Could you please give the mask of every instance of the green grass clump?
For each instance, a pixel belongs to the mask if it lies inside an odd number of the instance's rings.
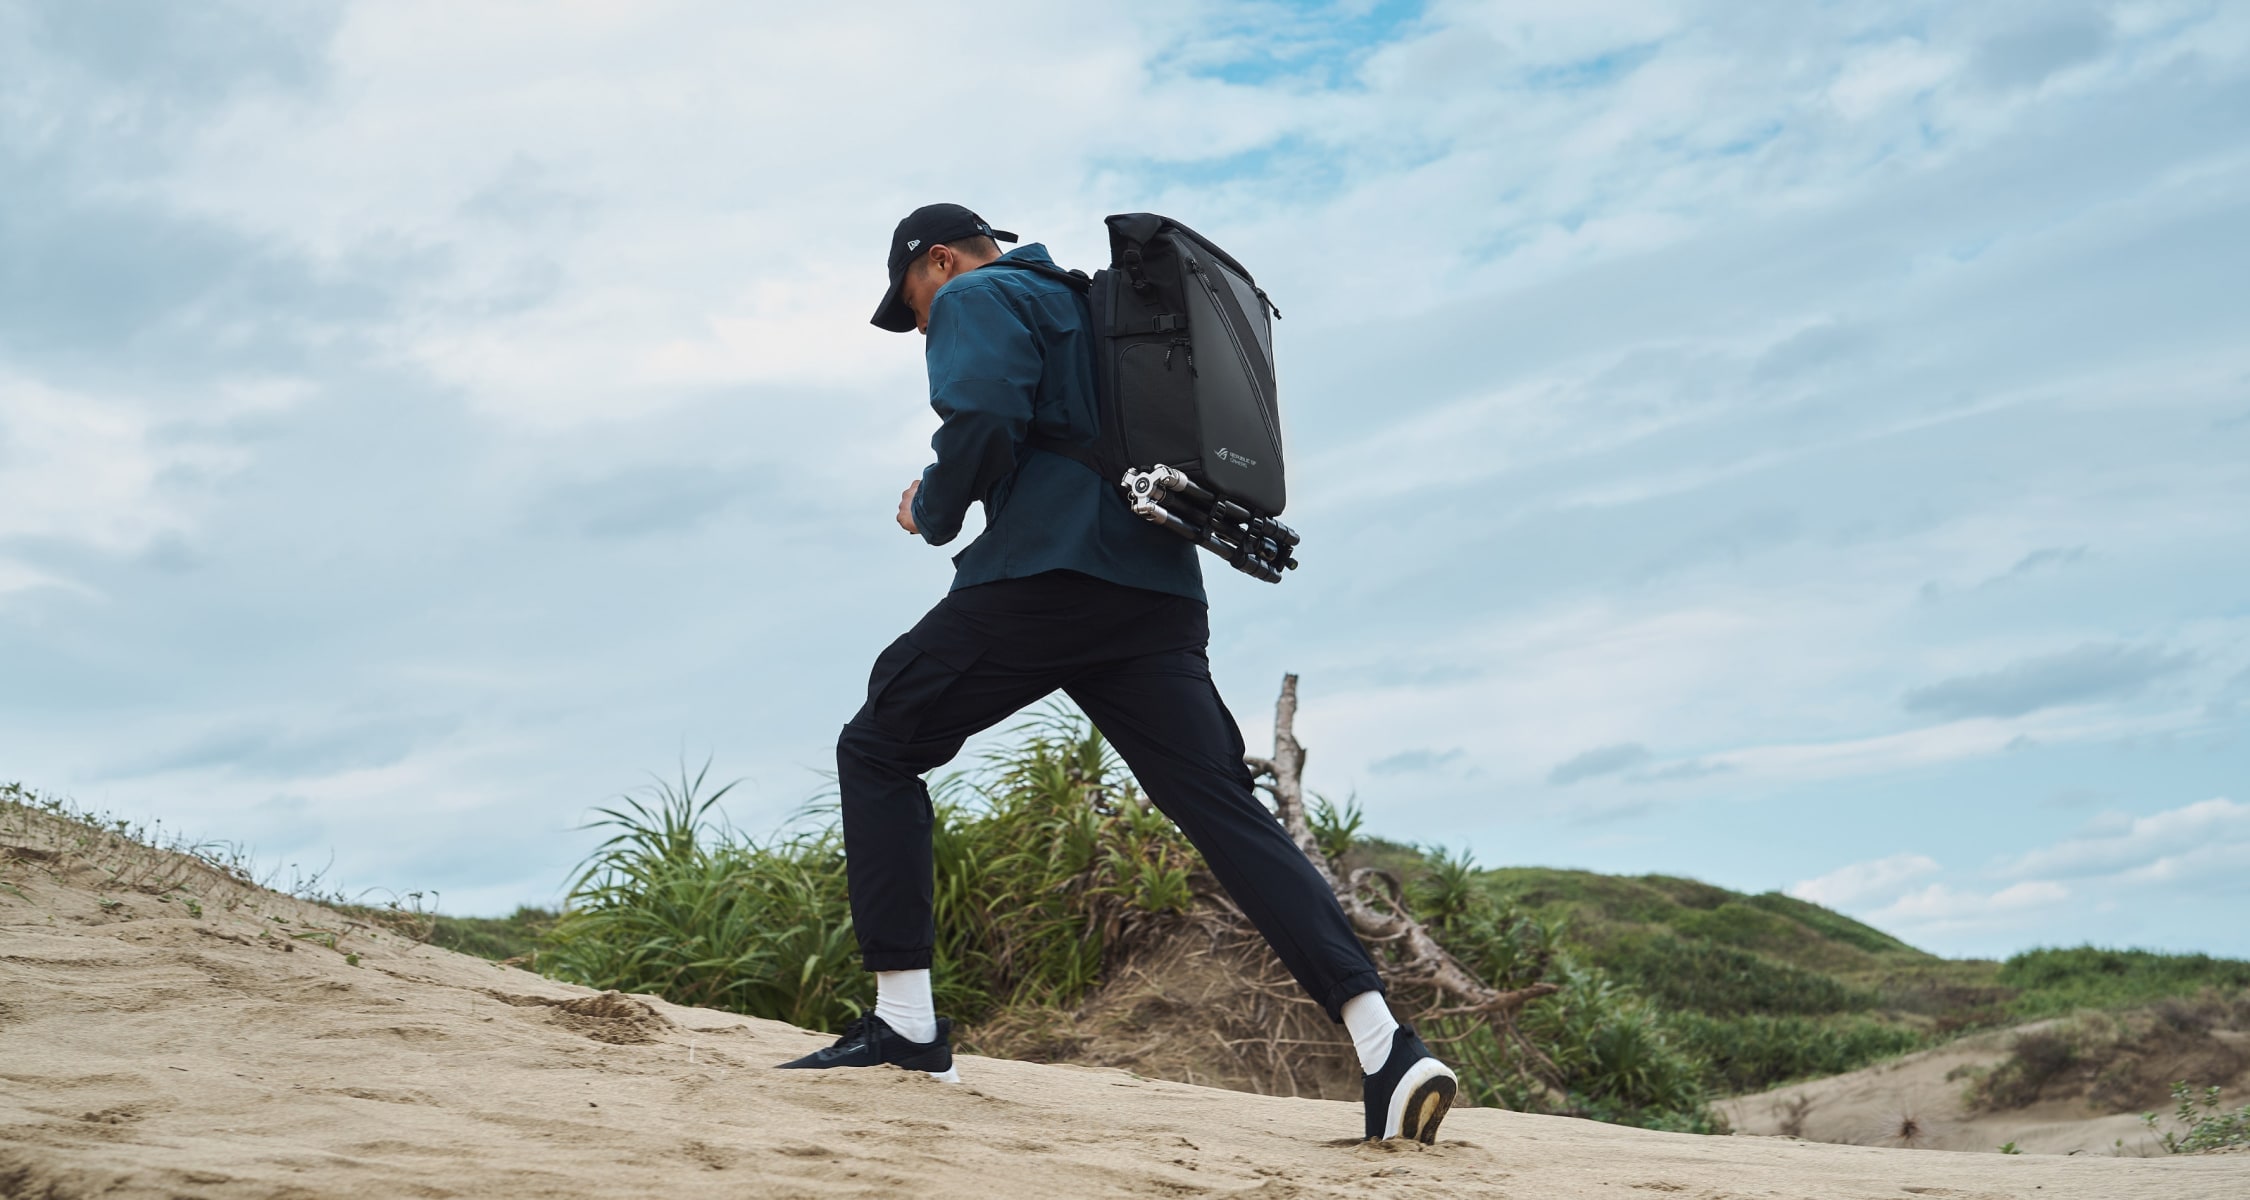
[[[1617,938],[1594,957],[1597,963],[1617,976],[1636,981],[1641,990],[1664,1009],[1717,1015],[1764,1014],[1817,1015],[1868,1010],[1876,1006],[1876,997],[1830,975],[1781,962],[1741,948],[1705,939],[1689,939],[1665,933],[1636,933]]]
[[[1831,1018],[1753,1014],[1714,1016],[1698,1012],[1674,1012],[1667,1021],[1683,1050],[1705,1064],[1708,1081],[1718,1092],[1732,1094],[1759,1092],[1796,1080],[1839,1074],[1925,1047],[1928,1039],[1916,1030],[1869,1017]]]
[[[627,798],[621,807],[604,809],[598,825],[615,831],[590,858],[570,890],[569,905],[550,934],[551,949],[540,965],[551,974],[591,986],[660,994],[674,1001],[766,1016],[819,1029],[865,1006],[866,985],[857,965],[844,904],[841,851],[833,832],[761,842],[739,837],[712,816],[732,784],[704,793],[704,777],[683,774],[678,786],[661,781],[646,798]]]
[[[2167,998],[2192,996],[2207,987],[2238,992],[2250,988],[2250,961],[2218,958],[2203,954],[2179,954],[2082,946],[2074,948],[2035,949],[2012,956],[1999,969],[1997,982],[2018,992],[2008,1008],[2021,1018],[2039,1018],[2084,1009],[2119,1009]]]
[[[979,777],[951,776],[934,787],[935,998],[940,1009],[971,1023],[1007,1004],[1069,1004],[1099,980],[1111,941],[1140,923],[1184,910],[1193,900],[1188,877],[1200,864],[1182,835],[1141,796],[1111,749],[1089,723],[1056,713],[1030,723],[1015,749],[992,757]],[[832,818],[817,829],[761,841],[738,834],[714,815],[728,790],[684,774],[602,813],[598,826],[615,831],[581,869],[539,965],[561,977],[599,987],[655,992],[676,1000],[834,1030],[864,1010],[873,999],[851,930],[840,833]]]

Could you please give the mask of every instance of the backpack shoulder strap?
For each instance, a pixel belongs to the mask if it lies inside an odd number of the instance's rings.
[[[1036,433],[1030,434],[1025,441],[1027,446],[1063,457],[1084,465],[1099,477],[1113,481],[1122,468],[1114,470],[1096,447],[1107,439],[1106,412],[1103,427],[1097,431],[1095,444],[1084,444]],[[1092,295],[1094,280],[1084,272],[1048,263],[1002,259],[986,265],[990,267],[1004,267],[1027,271],[1060,281],[1081,294]]]

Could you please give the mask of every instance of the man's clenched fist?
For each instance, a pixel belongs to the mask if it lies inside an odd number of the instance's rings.
[[[907,532],[911,534],[919,533],[912,514],[912,504],[919,487],[919,477],[902,492],[897,515],[897,523]]]

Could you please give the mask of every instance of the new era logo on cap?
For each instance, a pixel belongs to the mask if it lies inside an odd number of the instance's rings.
[[[906,249],[910,252],[914,251],[920,246],[920,239],[913,239],[906,242]]]

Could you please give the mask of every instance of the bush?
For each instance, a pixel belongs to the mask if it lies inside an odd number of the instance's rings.
[[[1875,997],[1842,984],[1836,977],[1773,961],[1753,952],[1704,940],[1688,940],[1661,933],[1622,937],[1600,952],[1597,961],[1613,974],[1630,981],[1663,1008],[1726,1015],[1755,1013],[1815,1015],[1866,1010],[1875,1006]]]
[[[2183,1129],[2161,1131],[2160,1142],[2170,1153],[2196,1153],[2250,1145],[2250,1103],[2230,1112],[2220,1109],[2221,1088],[2209,1086],[2198,1097],[2185,1081],[2173,1084],[2171,1094],[2176,1103],[2172,1119]],[[2154,1133],[2158,1128],[2157,1114],[2143,1113],[2143,1122]]]
[[[1797,1016],[1736,1015],[1716,1016],[1694,1012],[1672,1013],[1666,1022],[1684,1052],[1704,1063],[1710,1085],[1727,1094],[1741,1094],[1761,1091],[1799,1079],[1838,1074],[1923,1047],[1923,1036],[1912,1030],[1864,1017],[1840,1020]]]
[[[2008,1056],[1970,1084],[1968,1098],[1972,1108],[1990,1111],[2024,1108],[2038,1101],[2043,1090],[2081,1066],[2079,1041],[2071,1030],[2059,1027],[2029,1031],[2018,1035],[2012,1042]]]
[[[2169,997],[2190,996],[2207,987],[2236,992],[2250,987],[2250,961],[2218,958],[2203,954],[2177,954],[2083,946],[2032,950],[2010,957],[2000,968],[1998,983],[2021,991],[2011,1007],[2021,1017],[2059,1015],[2080,1008],[2121,1008]]]
[[[1637,1117],[1702,1113],[1706,1105],[1701,1065],[1673,1041],[1658,1010],[1637,993],[1596,971],[1562,959],[1556,972],[1564,990],[1530,1007],[1521,1018],[1522,1028],[1560,1068],[1575,1110],[1598,1119],[1642,1123]]]

